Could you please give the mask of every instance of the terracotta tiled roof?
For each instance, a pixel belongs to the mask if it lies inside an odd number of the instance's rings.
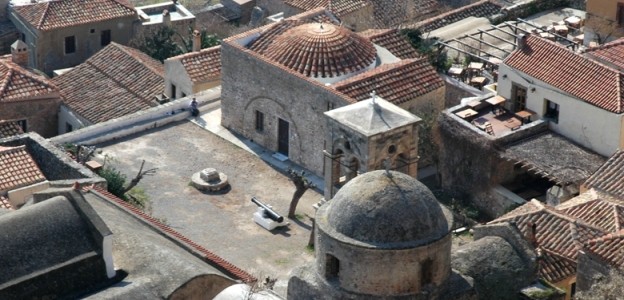
[[[429,63],[425,57],[420,59],[410,59],[391,64],[382,65],[374,69],[337,83],[334,87],[337,91],[341,92],[358,101],[360,101],[370,98],[370,93],[374,90],[382,98],[396,105],[406,102],[444,86],[444,82]]]
[[[3,138],[12,136],[24,133],[21,126],[16,122],[14,121],[0,121],[0,139]]]
[[[596,189],[620,199],[624,200],[624,150],[618,150],[597,170],[589,177],[585,183],[585,186]]]
[[[387,49],[394,55],[402,59],[417,58],[421,55],[414,49],[406,38],[396,29],[370,29],[359,33],[357,33],[365,37],[375,44]]]
[[[221,45],[209,48],[203,49],[197,52],[186,53],[175,57],[170,58],[167,60],[180,60],[191,80],[193,83],[202,82],[219,79],[221,75]]]
[[[615,113],[624,113],[624,77],[622,73],[614,69],[575,53],[556,43],[530,34],[525,40],[525,45],[508,56],[504,61],[506,65],[553,86],[589,103]]]
[[[82,64],[64,74],[52,79],[60,88],[65,100],[65,104],[84,118],[94,123],[102,122],[155,106],[152,101],[153,97],[164,92],[164,68],[161,63],[136,49],[114,43],[111,43]]]
[[[539,249],[538,252],[540,253],[538,263],[538,273],[540,278],[543,278],[552,283],[555,283],[568,277],[576,274],[576,261],[565,257],[547,249]]]
[[[587,56],[595,59],[606,64],[611,65],[620,70],[624,70],[624,38],[621,38],[605,44],[600,46],[588,49],[585,52]]]
[[[340,76],[361,70],[371,65],[376,59],[376,50],[371,42],[345,28],[329,24],[306,23],[289,29],[277,36],[266,48],[261,54],[275,61],[306,76],[329,78]]]
[[[98,22],[122,17],[126,17],[136,15],[136,12],[132,6],[124,0],[55,0],[26,5],[18,6],[13,6],[13,10],[22,18],[32,26],[40,30],[48,30]]]
[[[52,82],[46,78],[36,74],[12,62],[10,55],[0,57],[0,101],[4,102],[25,100],[32,97],[43,95],[59,91],[57,88]]]
[[[189,248],[200,253],[203,257],[206,260],[221,271],[225,272],[229,276],[247,283],[257,281],[257,278],[208,250],[202,246],[197,244],[191,240],[155,218],[145,213],[136,207],[105,190],[95,186],[93,187],[87,187],[83,188],[83,191],[94,191],[104,199],[113,203],[121,207],[136,217],[142,219],[150,225],[161,231],[170,237],[175,239],[180,243]]]
[[[506,215],[489,223],[514,222],[527,240],[532,234],[534,227],[535,241],[538,248],[548,251],[569,260],[571,262],[575,262],[577,257],[578,251],[582,246],[582,243],[604,235],[605,231],[558,211],[551,207],[545,205],[536,200],[531,200],[529,208],[523,211],[515,210]],[[540,274],[554,282],[558,281],[574,274],[576,269],[571,267],[560,268],[561,264],[566,263],[554,257],[542,261],[540,265]]]
[[[486,0],[484,0],[447,12],[417,23],[413,25],[409,25],[405,27],[418,29],[422,32],[429,32],[448,25],[459,21],[469,17],[488,17],[498,13],[500,13],[502,7],[499,5]]]
[[[624,205],[603,200],[604,199],[595,199],[560,211],[575,218],[577,218],[602,229],[607,232],[617,232],[624,228]]]
[[[0,192],[7,192],[14,189],[34,184],[40,182],[47,180],[36,163],[24,146],[12,147],[0,147]]]
[[[336,16],[340,17],[348,14],[358,10],[371,4],[371,2],[367,0],[301,0],[287,0],[283,3],[299,9],[303,11],[307,11],[319,7],[325,7],[333,12]]]
[[[436,0],[410,0],[406,1],[388,0],[375,0],[377,1],[372,1],[374,9],[373,15],[378,28],[387,28],[396,26],[408,20],[419,20],[438,13],[443,6]]]
[[[231,47],[236,48],[240,51],[244,52],[267,64],[301,80],[306,80],[310,84],[326,90],[347,103],[355,103],[356,101],[342,93],[338,92],[332,88],[328,88],[323,84],[272,60],[261,54],[273,41],[269,36],[276,36],[288,29],[305,22],[310,22],[320,16],[325,16],[332,20],[336,19],[331,13],[323,8],[320,8],[302,13],[288,18],[280,22],[267,25],[238,34],[225,39],[221,42]],[[246,40],[251,40],[250,43],[243,42]]]
[[[587,241],[584,245],[584,249],[598,256],[608,263],[614,266],[619,267],[624,267],[624,251],[621,250],[624,249],[624,231],[619,231],[621,232],[607,234],[598,238]]]
[[[7,209],[11,210],[13,209],[11,204],[6,196],[0,195],[0,209]]]

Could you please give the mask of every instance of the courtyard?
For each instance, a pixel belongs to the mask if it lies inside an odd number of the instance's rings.
[[[128,177],[128,181],[136,175],[142,160],[146,161],[145,168],[159,168],[154,176],[146,176],[139,183],[151,200],[151,214],[171,227],[209,250],[259,278],[268,276],[278,279],[274,289],[279,294],[285,297],[288,275],[291,270],[313,260],[313,251],[307,248],[312,223],[310,217],[315,214],[312,205],[319,201],[322,195],[311,189],[305,193],[298,205],[296,220],[288,220],[290,225],[269,232],[252,221],[252,216],[258,207],[250,201],[253,196],[273,206],[274,210],[283,215],[287,214],[288,207],[295,188],[288,176],[273,168],[257,156],[190,122],[185,120],[97,146],[103,151],[96,158],[101,161],[110,156],[109,163]],[[218,193],[203,193],[190,186],[191,175],[209,166],[227,174],[231,189]]]

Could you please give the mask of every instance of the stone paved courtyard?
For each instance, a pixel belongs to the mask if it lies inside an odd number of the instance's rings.
[[[98,146],[103,151],[97,156],[100,160],[106,155],[114,158],[112,164],[130,179],[134,177],[140,166],[142,158],[146,160],[146,168],[158,168],[156,175],[145,177],[139,184],[151,198],[153,216],[163,219],[171,227],[220,256],[258,277],[269,276],[279,278],[274,290],[284,296],[289,272],[296,267],[313,260],[313,252],[306,249],[311,227],[311,221],[308,216],[314,216],[313,206],[322,196],[314,190],[308,190],[299,203],[297,212],[300,217],[295,221],[291,220],[288,229],[278,229],[270,233],[252,221],[252,215],[256,210],[256,205],[249,200],[254,196],[272,205],[277,212],[286,215],[294,187],[287,176],[272,168],[258,157],[187,121],[176,123]],[[190,186],[191,174],[211,166],[226,174],[232,188],[225,193],[215,194],[203,193]]]

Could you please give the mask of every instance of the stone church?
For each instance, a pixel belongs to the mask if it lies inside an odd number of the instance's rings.
[[[451,231],[453,224],[453,214],[440,204],[428,188],[412,177],[400,172],[377,170],[357,176],[338,191],[333,199],[319,208],[316,214],[315,247],[315,260],[293,271],[288,284],[287,299],[513,299],[519,299],[519,291],[536,281],[536,254],[515,226],[508,224],[487,225],[475,228],[475,241],[451,250]]]
[[[424,107],[433,107],[435,111],[442,109],[444,98],[444,83],[425,58],[420,58],[398,31],[392,30],[359,34],[340,26],[340,21],[330,12],[321,8],[297,15],[277,23],[272,24],[231,37],[223,41],[221,52],[222,66],[222,125],[310,170],[319,175],[323,174],[324,158],[321,154],[327,147],[325,139],[327,128],[323,113],[370,98],[372,92],[391,103],[418,115]]]

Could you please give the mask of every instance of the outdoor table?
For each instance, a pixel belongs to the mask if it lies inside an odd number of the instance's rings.
[[[474,110],[470,108],[468,108],[461,111],[454,113],[458,116],[464,119],[471,116],[477,115],[477,112]]]
[[[498,105],[505,102],[507,100],[504,97],[500,96],[497,96],[490,98],[485,101],[493,105]]]

